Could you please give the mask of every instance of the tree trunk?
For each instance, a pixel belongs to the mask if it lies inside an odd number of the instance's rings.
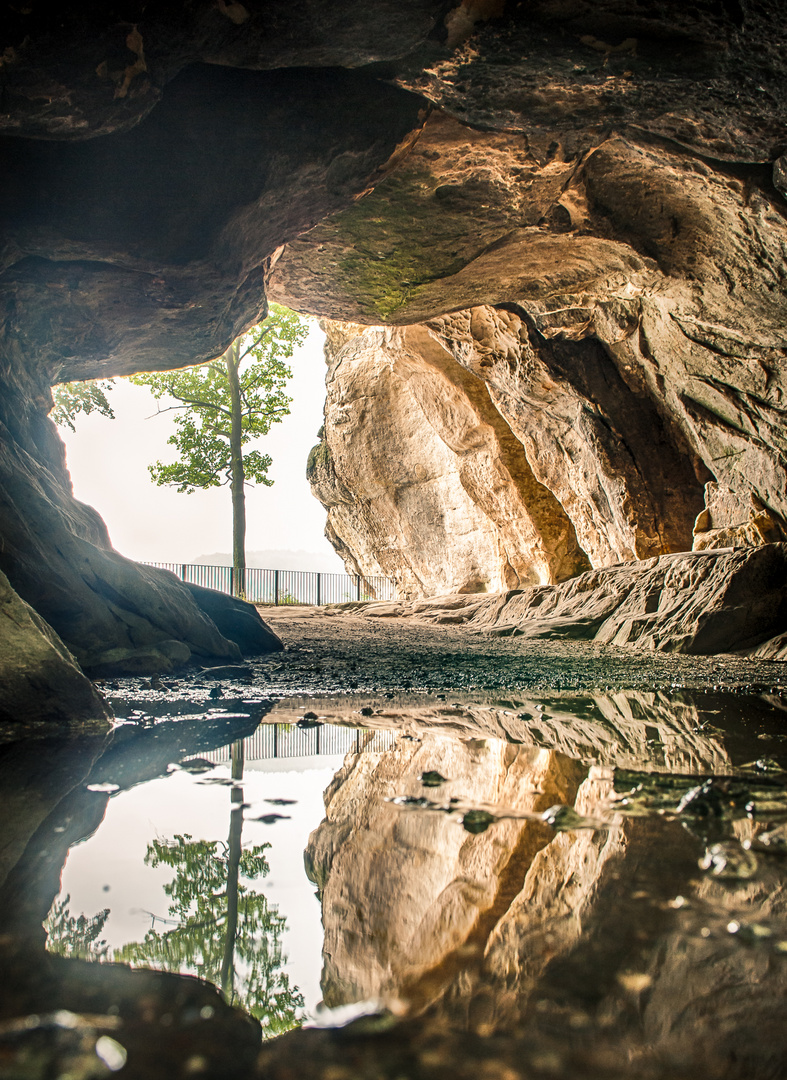
[[[230,395],[231,419],[230,444],[231,464],[231,488],[233,519],[233,593],[237,596],[245,599],[246,569],[245,544],[246,521],[245,510],[245,475],[241,440],[242,432],[242,410],[239,380],[240,342],[237,338],[224,355],[227,370]]]
[[[232,806],[228,844],[227,887],[227,913],[226,932],[220,979],[221,989],[227,1001],[232,1004],[234,1000],[235,948],[238,920],[239,868],[242,851],[243,799],[243,788],[237,785],[232,787],[231,796]],[[244,761],[244,747],[242,739],[231,744],[232,780],[242,780]]]

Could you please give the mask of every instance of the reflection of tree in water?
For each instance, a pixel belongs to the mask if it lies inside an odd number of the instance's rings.
[[[99,939],[110,912],[108,908],[104,909],[91,918],[83,914],[74,917],[69,910],[70,893],[55,900],[44,924],[47,935],[46,947],[48,951],[63,956],[86,960],[108,960],[108,945],[104,939]]]
[[[265,853],[268,843],[243,850],[241,844],[243,793],[237,785],[232,790],[232,809],[228,842],[193,840],[189,834],[176,835],[172,841],[155,841],[148,845],[145,863],[155,868],[161,865],[173,867],[174,877],[164,890],[171,901],[168,911],[174,926],[160,932],[154,925],[141,943],[131,943],[114,952],[114,960],[176,972],[191,971],[220,986],[228,1001],[245,1009],[261,1021],[267,1035],[272,1036],[298,1025],[296,1011],[304,1005],[303,996],[281,969],[283,962],[281,936],[287,922],[262,894],[249,889],[248,884],[270,872]],[[242,743],[233,744],[233,779],[241,780],[243,764]]]

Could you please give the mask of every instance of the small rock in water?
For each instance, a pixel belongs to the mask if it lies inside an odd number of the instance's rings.
[[[466,831],[472,834],[479,834],[487,830],[491,824],[495,823],[499,819],[486,810],[470,810],[461,816],[461,824]]]
[[[443,777],[438,771],[426,771],[420,775],[420,781],[424,787],[437,787],[447,782],[447,778]]]
[[[692,788],[683,795],[676,808],[676,813],[689,815],[698,818],[720,817],[731,814],[736,815],[741,811],[748,812],[751,796],[748,790],[725,779],[712,777],[702,783]]]
[[[271,813],[267,814],[264,814],[251,819],[251,820],[270,825],[275,823],[280,820],[289,820],[291,819],[289,815],[283,815],[275,813]]]
[[[583,828],[596,829],[604,827],[604,823],[581,815],[569,806],[559,804],[545,810],[541,816],[543,822],[558,831],[566,831]]]
[[[212,699],[217,699],[223,697],[223,690],[221,686],[216,686],[210,690],[208,696]]]
[[[269,798],[264,800],[267,803],[271,805],[279,806],[296,805],[297,800],[285,798]]]
[[[190,760],[178,763],[173,763],[168,766],[168,771],[185,771],[196,775],[210,771],[214,769],[215,764],[206,759],[200,758]]]
[[[428,809],[439,809],[439,806],[425,797],[405,796],[395,796],[385,800],[396,805],[415,808]]]
[[[704,856],[699,862],[700,868],[710,872],[716,877],[727,880],[749,880],[756,875],[758,868],[758,862],[755,854],[751,850],[746,850],[736,841],[724,841],[713,845],[707,849]]]

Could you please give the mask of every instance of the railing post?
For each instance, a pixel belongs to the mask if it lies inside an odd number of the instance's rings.
[[[321,605],[321,573],[319,572],[317,573],[316,594],[316,605],[319,606]]]
[[[274,605],[277,606],[279,605],[279,569],[274,570]]]
[[[181,581],[186,581],[186,565],[188,564],[181,564],[181,571],[180,578],[181,576]]]
[[[356,575],[356,598],[359,602],[361,598],[361,579],[360,575]]]

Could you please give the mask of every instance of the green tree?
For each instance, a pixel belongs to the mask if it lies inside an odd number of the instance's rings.
[[[245,575],[245,484],[252,482],[269,486],[274,482],[266,476],[272,459],[255,449],[243,452],[247,443],[268,433],[272,425],[288,415],[291,399],[284,392],[291,371],[285,362],[306,339],[309,327],[307,320],[279,305],[271,305],[269,317],[233,342],[221,357],[209,363],[178,371],[134,376],[132,382],[149,387],[155,398],[174,398],[176,403],[158,411],[177,411],[175,432],[167,441],[178,449],[180,459],[173,464],[155,463],[148,468],[156,484],[175,486],[181,494],[223,485],[231,486],[233,533],[233,564],[236,593],[242,594]]]
[[[44,924],[47,935],[46,947],[49,952],[68,957],[88,960],[106,960],[108,956],[108,946],[106,940],[100,938],[110,912],[108,908],[91,917],[81,914],[77,916],[72,915],[70,909],[70,893],[55,900]]]
[[[113,380],[93,381],[62,383],[52,387],[54,406],[50,413],[51,419],[59,426],[65,426],[75,431],[75,417],[81,413],[88,414],[95,412],[114,420],[114,414],[106,395],[113,388]]]
[[[189,970],[219,986],[229,1002],[241,1006],[261,1021],[267,1038],[298,1025],[297,1011],[305,1004],[299,989],[290,986],[288,975],[281,970],[284,961],[281,939],[287,919],[269,905],[264,895],[249,888],[249,884],[270,872],[265,853],[269,843],[242,849],[243,793],[239,786],[232,787],[232,804],[228,842],[195,840],[188,834],[176,835],[172,841],[157,840],[148,845],[145,863],[153,867],[170,866],[176,873],[165,889],[174,928],[160,931],[153,927],[142,942],[129,944],[114,952],[113,960],[177,972]],[[235,743],[232,750],[233,780],[241,780],[243,765],[242,743]]]

